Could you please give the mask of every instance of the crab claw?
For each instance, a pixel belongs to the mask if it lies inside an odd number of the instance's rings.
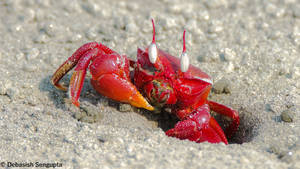
[[[96,90],[101,94],[105,96],[114,100],[130,104],[136,107],[144,108],[150,110],[155,110],[145,99],[131,82],[129,76],[129,61],[126,56],[115,53],[112,54],[106,54],[96,58],[93,62],[90,67],[90,71],[92,75],[91,83]]]
[[[207,141],[211,143],[218,143],[223,142],[228,145],[228,142],[224,133],[222,129],[214,118],[210,116],[209,111],[209,107],[206,103],[204,105],[198,108],[193,114],[189,116],[184,120],[177,123],[174,128],[167,131],[166,130],[166,135],[173,137],[176,137],[180,139],[187,139],[191,141],[194,141],[198,143]]]
[[[89,68],[92,76],[91,81],[94,88],[101,94],[105,96],[114,100],[130,104],[137,107],[144,108],[150,110],[154,110],[154,109],[139,92],[136,88],[131,82],[129,76],[129,61],[126,56],[120,55],[103,45],[93,42],[84,45],[77,50],[67,61],[64,62],[54,74],[51,80],[52,84],[56,87],[62,90],[66,90],[67,88],[59,83],[60,79],[69,71],[76,66],[76,67],[70,81],[69,91],[69,95],[74,105],[79,106],[79,98],[84,81],[87,69]]]

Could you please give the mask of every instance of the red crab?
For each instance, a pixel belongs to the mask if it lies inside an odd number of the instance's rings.
[[[130,60],[125,55],[121,55],[102,44],[95,42],[87,43],[82,46],[57,69],[51,80],[52,83],[56,88],[67,91],[67,88],[59,83],[60,79],[69,71],[76,66],[75,70],[70,80],[69,88],[68,92],[73,104],[79,106],[79,98],[83,84],[87,69],[88,67],[92,76],[91,83],[94,88],[101,94],[107,97],[124,103],[128,103],[135,107],[144,108],[151,111],[155,109],[170,108],[172,113],[176,115],[180,121],[171,129],[166,131],[166,135],[183,139],[188,139],[192,141],[199,142],[207,141],[211,143],[218,143],[223,142],[228,145],[227,139],[223,131],[217,122],[210,114],[210,109],[233,120],[225,132],[227,137],[231,137],[237,129],[239,125],[239,116],[237,111],[218,103],[207,100],[212,84],[211,78],[199,69],[189,64],[189,60],[186,53],[185,40],[185,30],[183,34],[183,51],[180,59],[173,56],[157,48],[155,41],[155,29],[154,22],[152,19],[153,31],[153,40],[149,47],[144,50],[140,49],[137,50],[137,61]],[[129,71],[131,66],[134,71]]]

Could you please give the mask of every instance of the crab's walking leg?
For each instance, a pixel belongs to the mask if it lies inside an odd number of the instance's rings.
[[[230,125],[225,131],[227,138],[229,138],[233,136],[233,135],[237,130],[240,123],[240,119],[237,111],[234,110],[226,106],[212,101],[208,101],[208,104],[212,111],[213,110],[215,112],[228,117],[232,119],[232,121]]]
[[[62,64],[53,75],[51,81],[52,84],[57,88],[61,90],[67,91],[67,87],[64,86],[59,83],[59,82],[63,76],[69,72],[78,62],[82,55],[91,49],[97,48],[98,44],[97,42],[92,42],[90,43],[84,44],[84,45],[80,47],[77,51]]]
[[[81,91],[83,86],[84,80],[86,74],[87,68],[88,67],[90,62],[93,57],[98,55],[99,51],[99,49],[95,48],[91,50],[90,50],[82,55],[82,56],[79,60],[74,72],[73,72],[72,76],[70,80],[69,89],[69,96],[71,99],[73,104],[79,107],[79,103],[78,100],[80,96]]]
[[[194,111],[192,115],[190,115],[184,120],[177,123],[174,128],[167,131],[166,130],[166,135],[179,138],[180,139],[188,139],[192,141],[198,142],[202,142],[207,141],[211,143],[216,143],[223,142],[228,145],[228,142],[224,133],[222,129],[213,117],[210,116],[209,111],[209,107],[206,103]]]

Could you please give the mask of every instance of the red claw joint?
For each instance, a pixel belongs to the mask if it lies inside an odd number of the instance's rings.
[[[172,113],[178,117],[180,121],[171,129],[166,131],[166,135],[183,139],[188,139],[192,141],[199,142],[207,141],[211,143],[218,143],[222,142],[228,144],[227,138],[231,137],[236,131],[239,125],[239,117],[238,112],[224,105],[212,101],[206,100],[209,94],[212,86],[212,80],[207,74],[196,67],[189,64],[189,59],[186,52],[185,35],[186,31],[183,32],[183,49],[180,58],[175,57],[159,49],[156,44],[155,37],[155,26],[152,18],[153,34],[152,43],[144,50],[139,48],[137,51],[137,61],[130,60],[125,55],[121,55],[102,44],[95,42],[87,43],[82,46],[59,67],[53,75],[51,81],[56,88],[63,90],[68,90],[70,99],[75,106],[79,106],[79,98],[83,84],[87,69],[89,69],[92,76],[91,83],[97,92],[107,97],[124,103],[128,103],[133,106],[153,111],[154,107],[158,109],[165,108],[170,108]],[[224,132],[217,122],[210,114],[210,110],[233,119],[230,125]],[[68,89],[59,83],[62,77],[70,71],[75,67]],[[130,72],[133,76],[133,81],[131,81]],[[133,71],[131,73],[129,67],[133,67]]]

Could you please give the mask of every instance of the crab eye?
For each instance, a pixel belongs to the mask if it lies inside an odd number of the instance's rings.
[[[185,39],[185,32],[186,32],[184,29],[183,36],[183,50],[180,58],[180,62],[181,70],[182,72],[186,72],[188,70],[189,66],[189,60],[188,56],[186,52]]]
[[[149,59],[152,64],[154,64],[156,62],[157,58],[157,48],[155,40],[155,28],[154,21],[152,18],[153,33],[153,38],[152,42],[149,47],[148,54],[149,52]]]

